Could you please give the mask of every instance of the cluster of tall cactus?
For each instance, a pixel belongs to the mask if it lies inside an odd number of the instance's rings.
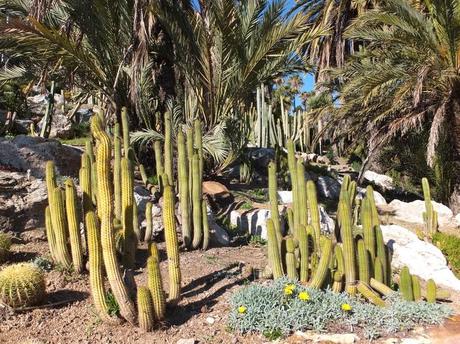
[[[437,232],[438,226],[438,213],[434,210],[433,205],[431,199],[431,195],[429,183],[427,178],[422,178],[422,186],[425,203],[425,211],[423,214],[423,218],[425,223],[426,231],[428,235],[433,235]]]
[[[134,194],[133,153],[130,147],[127,111],[123,109],[122,114],[122,136],[120,136],[120,127],[118,123],[114,125],[111,136],[101,117],[95,114],[91,121],[91,132],[95,142],[95,148],[90,140],[81,158],[80,181],[82,212],[78,212],[77,194],[72,178],[65,181],[65,192],[57,186],[53,162],[48,162],[46,172],[49,200],[49,206],[46,210],[46,228],[51,254],[54,261],[66,267],[73,267],[77,271],[82,271],[84,266],[84,253],[82,247],[87,247],[91,292],[96,310],[102,319],[113,321],[110,311],[104,280],[107,279],[112,293],[119,307],[121,317],[133,324],[139,323],[140,327],[147,331],[152,329],[155,320],[162,320],[165,314],[166,299],[159,267],[159,255],[155,243],[149,243],[149,256],[147,264],[148,276],[148,287],[136,286],[134,271],[136,267],[136,252],[140,235]],[[165,176],[163,187],[163,219],[165,230],[166,251],[168,259],[169,283],[168,301],[172,304],[179,302],[181,281],[178,240],[176,230],[174,213],[175,203],[173,190]],[[80,222],[84,223],[86,242],[80,234]]]
[[[360,201],[356,196],[356,183],[347,176],[343,179],[337,213],[337,223],[339,230],[331,237],[321,234],[318,202],[314,182],[310,180],[305,181],[303,162],[295,158],[293,141],[287,142],[289,173],[291,178],[293,199],[292,206],[288,211],[289,232],[284,238],[280,228],[280,216],[278,212],[276,165],[273,161],[268,165],[271,218],[267,221],[268,255],[270,271],[274,279],[287,275],[290,279],[296,279],[314,288],[322,288],[329,287],[336,292],[345,291],[351,295],[360,294],[374,304],[384,306],[386,301],[381,297],[393,292],[393,287],[390,252],[383,239],[372,187],[368,186],[365,197]],[[420,284],[415,276],[407,276],[408,272],[403,269],[400,284],[403,296],[408,300],[420,299]],[[410,286],[414,285],[415,295],[406,291],[406,287],[410,281]],[[432,300],[432,290],[428,288],[427,299]]]

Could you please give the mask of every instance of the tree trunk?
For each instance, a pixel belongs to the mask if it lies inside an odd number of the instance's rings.
[[[452,183],[453,181],[453,191],[450,198],[449,205],[452,210],[454,214],[460,213],[460,148],[460,97],[458,97],[453,99],[452,103],[453,119],[453,127],[452,138],[454,149],[453,153],[454,163],[454,173]],[[460,93],[457,93],[458,96]]]

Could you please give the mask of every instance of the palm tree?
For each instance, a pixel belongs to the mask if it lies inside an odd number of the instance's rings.
[[[130,106],[134,111],[137,106],[138,98],[142,96],[139,92],[138,86],[146,68],[151,72],[151,79],[156,82],[157,90],[163,99],[174,94],[174,72],[168,63],[172,48],[160,26],[146,9],[150,6],[151,0],[0,0],[0,50],[10,58],[9,68],[0,73],[0,79],[26,76],[31,78],[53,74],[69,80],[87,93],[100,94],[108,105],[107,113],[119,113],[122,106]]]
[[[389,141],[396,135],[403,135],[407,132],[420,129],[423,125],[429,127],[429,136],[427,144],[427,164],[432,167],[439,163],[441,157],[455,164],[455,171],[459,170],[460,164],[460,0],[425,0],[425,8],[415,7],[407,0],[387,0],[380,8],[366,12],[350,27],[346,34],[347,39],[364,41],[367,46],[349,60],[346,66],[336,74],[342,82],[340,90],[341,94],[337,120],[346,122],[350,131],[369,134],[370,156],[376,148]],[[454,211],[460,211],[460,174],[453,175],[450,204]],[[446,152],[438,150],[438,142],[450,142],[451,151]]]

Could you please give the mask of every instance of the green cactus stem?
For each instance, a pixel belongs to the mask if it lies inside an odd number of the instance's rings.
[[[369,257],[368,252],[365,247],[365,244],[363,239],[358,239],[357,244],[358,256],[359,280],[366,284],[369,284],[370,276],[369,261]]]
[[[60,188],[56,187],[54,190],[52,198],[52,202],[50,206],[51,214],[52,224],[56,246],[56,251],[57,263],[61,264],[65,269],[70,269],[72,265],[70,255],[67,244],[67,230],[65,208],[63,197],[62,193]]]
[[[306,185],[307,191],[307,199],[310,217],[310,223],[313,229],[313,234],[315,246],[315,251],[318,255],[320,252],[320,235],[321,231],[320,224],[320,213],[318,205],[316,188],[315,184],[312,180],[308,180]]]
[[[385,307],[386,305],[384,301],[380,298],[378,294],[377,294],[371,289],[361,281],[359,281],[357,285],[357,291],[364,297],[369,301],[374,304],[381,307]]]
[[[180,298],[181,282],[180,263],[178,241],[176,230],[174,209],[175,211],[174,200],[174,196],[171,185],[165,186],[163,197],[163,218],[166,248],[168,259],[169,281],[169,299],[170,303],[175,304],[179,301]]]
[[[295,246],[294,241],[292,237],[288,237],[284,240],[286,240],[286,267],[287,275],[291,280],[295,280],[298,279],[295,256],[294,252],[295,250]]]
[[[52,260],[57,263],[57,251],[54,233],[53,231],[51,215],[50,207],[48,205],[45,210],[45,222],[46,234],[50,252]]]
[[[170,185],[174,185],[173,164],[173,150],[172,127],[172,122],[171,113],[168,111],[165,112],[164,121],[165,138],[164,145],[164,171],[168,177],[168,182],[169,180]]]
[[[123,235],[124,244],[123,245],[123,264],[126,269],[134,269],[135,261],[135,257],[137,246],[137,240],[133,224],[134,210],[133,212],[134,197],[133,190],[134,186],[132,166],[130,160],[126,158],[122,158],[121,163],[121,176],[122,184],[121,188],[122,194],[122,213]]]
[[[400,282],[399,284],[400,290],[402,294],[403,299],[407,301],[414,301],[414,297],[412,285],[412,278],[408,268],[405,266],[401,269],[400,276]]]
[[[431,200],[431,196],[429,183],[427,178],[422,178],[422,186],[425,204],[425,212],[423,213],[423,217],[425,224],[427,233],[430,235],[434,235],[437,231],[438,223],[437,224],[438,217],[437,212],[434,210],[433,205]]]
[[[387,296],[394,292],[391,288],[387,286],[383,283],[373,278],[371,278],[370,281],[370,286],[375,290],[381,294],[385,296]]]
[[[290,139],[286,142],[288,154],[288,166],[290,175],[292,191],[292,199],[294,219],[294,236],[299,224],[299,212],[297,208],[298,204],[297,189],[297,170],[296,166],[295,147],[294,142]]]
[[[381,283],[384,283],[384,270],[383,265],[380,258],[378,257],[376,257],[374,261],[374,279]]]
[[[414,299],[414,301],[418,301],[421,300],[422,295],[421,294],[421,288],[420,281],[418,277],[419,276],[411,275],[412,281],[412,287]]]
[[[296,172],[297,176],[297,195],[298,205],[297,209],[299,213],[299,225],[307,225],[308,216],[307,205],[307,192],[305,178],[305,169],[302,161],[299,159],[297,162],[297,168]]]
[[[301,227],[298,232],[299,236],[299,240],[300,262],[300,282],[307,282],[309,278],[309,243],[308,239],[307,230],[305,226],[301,226]]]
[[[179,197],[181,217],[181,224],[182,236],[184,243],[185,247],[190,247],[192,239],[191,222],[190,215],[189,186],[190,188],[189,181],[188,161],[187,157],[186,152],[185,140],[183,132],[179,130],[177,138],[178,152],[178,170],[179,192]]]
[[[273,278],[276,279],[283,277],[283,271],[280,252],[278,241],[276,235],[274,224],[272,219],[267,219],[267,236],[268,260],[273,274]]]
[[[382,264],[383,280],[384,283],[389,287],[391,283],[390,278],[391,280],[390,268],[389,263],[390,265],[387,249],[384,241],[382,232],[380,226],[381,225],[378,225],[374,227],[374,228],[376,239],[376,244],[377,248],[376,252],[377,256]],[[376,269],[375,266],[374,269]]]
[[[427,282],[426,287],[426,301],[429,303],[436,303],[437,286],[433,279],[429,279]]]
[[[144,239],[145,242],[150,242],[152,239],[153,230],[152,213],[152,209],[153,205],[151,202],[147,202],[146,205],[145,215],[146,219],[146,229]]]
[[[200,169],[199,155],[194,153],[192,163],[192,201],[193,223],[193,237],[192,246],[195,250],[200,246],[202,239],[203,235],[202,224],[202,193],[201,178],[199,173]]]
[[[210,236],[209,226],[208,219],[207,204],[205,200],[203,199],[202,203],[202,207],[203,235],[203,250],[207,250],[209,246]]]
[[[121,221],[122,216],[121,199],[121,149],[120,128],[118,123],[115,123],[113,130],[114,155],[113,180],[114,190],[114,214],[115,218]]]
[[[273,160],[268,165],[268,178],[269,190],[270,212],[270,216],[273,222],[275,229],[276,237],[279,244],[281,243],[282,236],[280,226],[280,220],[278,206],[277,182],[277,175],[276,164]]]
[[[329,270],[329,266],[330,260],[332,256],[332,249],[333,245],[331,239],[325,237],[324,239],[321,251],[321,256],[317,267],[310,283],[310,287],[315,288],[321,288],[325,281]]]
[[[80,222],[78,218],[78,214],[76,202],[76,191],[75,186],[73,180],[69,178],[65,183],[66,212],[67,216],[68,226],[70,241],[71,252],[73,267],[76,272],[80,273],[84,270],[83,258],[83,254],[80,231]]]
[[[202,182],[203,170],[204,161],[203,158],[203,153],[202,136],[202,132],[201,123],[199,120],[195,120],[194,123],[194,143],[199,159],[199,166],[200,186]]]
[[[159,265],[159,255],[157,247],[155,243],[151,241],[149,248],[150,256],[147,261],[148,279],[148,287],[150,291],[152,298],[155,319],[159,321],[163,320],[165,315],[166,304],[163,286],[162,278]]]
[[[140,286],[142,287],[138,287],[137,292],[138,317],[139,326],[144,332],[149,332],[153,330],[154,321],[153,308],[152,298],[149,289],[146,287]]]
[[[372,224],[372,212],[370,203],[369,198],[365,197],[362,202],[361,207],[361,221],[363,229],[363,233],[365,246],[370,255],[373,262],[376,256],[376,249],[375,232],[374,228]]]
[[[162,155],[161,142],[159,141],[155,141],[154,144],[154,148],[155,162],[157,181],[160,186],[160,179],[164,172],[164,168],[162,159]]]

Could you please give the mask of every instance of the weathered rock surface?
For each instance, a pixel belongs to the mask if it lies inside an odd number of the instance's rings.
[[[394,189],[393,180],[391,177],[368,170],[364,172],[363,176],[366,181],[376,186],[385,191],[390,191]]]
[[[435,246],[430,243],[420,240],[414,233],[403,227],[395,225],[382,225],[381,228],[384,239],[393,253],[392,260],[392,266],[397,269],[407,266],[412,274],[416,275],[425,280],[432,278],[438,285],[460,291],[460,281],[455,276],[452,271],[448,268],[446,259],[440,250]]]
[[[352,333],[334,334],[322,333],[318,333],[311,331],[301,332],[303,331],[296,331],[294,336],[300,338],[301,340],[305,340],[305,343],[323,343],[346,344],[350,344],[359,342],[360,338],[356,335]]]
[[[377,205],[386,205],[387,203],[386,199],[384,198],[382,194],[377,191],[374,190],[373,192],[376,206]],[[365,197],[367,191],[366,188],[364,188],[358,187],[358,190],[357,197],[361,199]]]
[[[5,231],[21,232],[25,230],[32,229],[39,227],[44,227],[44,215],[47,204],[47,199],[46,184],[43,180],[32,177],[28,178],[27,173],[23,173],[0,171],[0,231]]]
[[[317,189],[319,196],[325,198],[333,200],[338,200],[339,198],[341,185],[338,181],[331,177],[327,176],[319,176],[317,182]]]
[[[67,115],[56,113],[52,116],[51,128],[49,138],[56,138],[67,139],[73,137],[74,133],[74,129],[70,120]],[[37,126],[39,133],[43,125],[44,116]]]
[[[207,211],[208,221],[210,233],[210,244],[212,247],[221,246],[228,246],[230,243],[230,239],[229,235],[226,230],[219,225],[216,221],[212,212],[209,206],[208,205]]]
[[[425,212],[425,204],[423,200],[417,200],[410,202],[405,202],[395,199],[389,203],[393,217],[397,220],[408,223],[413,223],[419,225],[424,225],[423,216],[423,212]],[[433,206],[434,210],[438,212],[438,222],[440,227],[452,225],[455,221],[452,211],[446,206],[438,202],[432,201]]]
[[[37,178],[43,178],[45,175],[45,165],[48,160],[53,160],[56,165],[57,173],[63,175],[77,177],[80,165],[80,157],[82,152],[80,150],[70,146],[64,145],[55,140],[49,140],[38,137],[20,135],[11,140],[0,138],[0,168],[6,169],[19,172],[26,172],[30,170],[31,175]]]

